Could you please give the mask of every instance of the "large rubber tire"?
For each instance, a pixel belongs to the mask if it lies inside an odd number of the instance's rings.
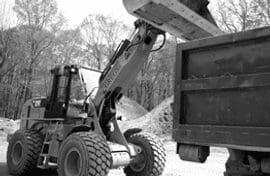
[[[60,151],[58,159],[58,172],[59,176],[105,176],[107,175],[112,164],[112,158],[110,150],[108,145],[105,139],[99,135],[89,132],[78,132],[69,136],[63,143],[60,148]]]
[[[9,172],[11,175],[20,176],[36,175],[38,158],[42,148],[43,142],[43,137],[38,131],[34,130],[17,130],[11,137],[9,141],[8,149],[7,154],[7,164]]]
[[[128,138],[128,142],[140,147],[142,150],[140,154],[138,154],[136,161],[125,168],[124,171],[127,176],[158,176],[162,175],[165,166],[166,158],[165,160],[166,155],[165,150],[161,143],[154,139],[151,135],[142,133],[137,133],[132,135]]]

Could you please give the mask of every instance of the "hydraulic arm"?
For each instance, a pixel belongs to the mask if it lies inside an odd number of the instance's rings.
[[[165,40],[165,32],[168,32],[175,36],[191,40],[209,36],[223,34],[216,25],[207,7],[208,2],[207,0],[193,1],[192,2],[183,0],[169,0],[165,1],[157,0],[122,0],[128,12],[142,19],[135,22],[135,26],[136,32],[130,40],[125,40],[112,58],[101,76],[98,91],[93,101],[96,108],[97,113],[101,126],[106,125],[115,114],[114,109],[115,109],[114,105],[116,100],[120,98],[123,92],[131,83],[135,78],[150,54],[155,43],[158,35],[163,35]]]
[[[115,54],[101,76],[99,88],[97,93],[93,101],[96,107],[102,107],[96,109],[99,109],[99,113],[101,113],[103,104],[110,100],[114,101],[116,99],[120,98],[123,92],[135,79],[143,64],[147,59],[152,50],[154,44],[155,44],[158,35],[164,35],[164,41],[165,39],[165,33],[162,31],[153,27],[153,26],[139,20],[135,22],[135,33],[131,40],[126,40]]]

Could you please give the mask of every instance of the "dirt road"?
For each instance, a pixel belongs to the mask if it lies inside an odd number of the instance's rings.
[[[175,154],[175,143],[173,142],[167,142],[166,141],[165,146],[167,153],[167,161],[165,169],[163,176],[223,176],[223,173],[225,169],[224,164],[228,155],[225,149],[216,148],[212,148],[211,151],[211,156],[210,156],[205,164],[200,164],[181,161],[178,156],[178,155]],[[6,144],[8,143],[2,142],[0,146],[0,176],[8,176],[7,172],[6,163]],[[123,172],[119,169],[120,170],[111,170],[109,176],[124,176]]]

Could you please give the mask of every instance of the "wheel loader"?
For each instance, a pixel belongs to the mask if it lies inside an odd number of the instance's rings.
[[[219,34],[220,30],[213,24],[190,9],[179,1],[167,3],[171,1],[158,1],[159,5],[155,7],[153,2],[133,1],[124,0],[124,4],[129,12],[133,10],[139,16],[144,16],[143,20],[136,20],[135,25],[135,31],[131,38],[123,41],[119,46],[103,72],[75,65],[57,66],[51,71],[53,78],[50,96],[34,98],[25,103],[22,111],[20,129],[10,136],[7,154],[7,165],[11,175],[20,176],[38,175],[39,169],[57,169],[58,175],[63,176],[106,176],[111,168],[123,168],[126,176],[161,176],[164,169],[165,163],[165,150],[161,143],[150,135],[137,128],[130,129],[122,133],[118,126],[115,105],[121,98],[125,90],[134,80],[151,52],[157,51],[164,45],[166,38],[164,30],[186,39],[191,39]],[[164,38],[160,47],[154,48],[157,39],[160,35]],[[82,86],[82,91],[73,93],[78,85]],[[178,8],[178,12],[171,8]],[[181,19],[184,14],[185,19]],[[170,19],[175,20],[170,23]]]
[[[24,104],[21,116],[20,129],[13,134],[9,139],[9,144],[7,154],[7,163],[10,174],[20,176],[37,175],[36,171],[39,169],[57,169],[59,176],[103,176],[107,175],[110,169],[123,167],[127,176],[132,176],[136,175],[145,176],[151,175],[158,176],[162,174],[165,163],[165,151],[161,143],[150,135],[146,134],[140,129],[130,129],[123,133],[119,129],[117,122],[115,105],[122,96],[124,88],[134,80],[139,69],[147,58],[152,48],[157,36],[165,33],[139,20],[135,25],[138,32],[134,37],[132,41],[126,40],[121,43],[116,52],[103,72],[101,72],[91,69],[74,65],[58,66],[51,71],[53,78],[50,94],[48,97],[40,97],[29,100]],[[78,91],[78,85],[81,86],[81,91]]]

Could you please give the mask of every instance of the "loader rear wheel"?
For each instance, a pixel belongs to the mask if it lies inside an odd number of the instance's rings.
[[[108,173],[112,163],[112,158],[110,150],[108,145],[105,139],[99,135],[94,133],[86,132],[79,132],[71,135],[64,141],[60,148],[60,151],[58,159],[58,172],[59,176],[106,176]]]
[[[13,134],[9,141],[9,144],[7,154],[7,164],[9,171],[11,175],[19,176],[30,175],[34,175],[36,170],[37,162],[39,155],[40,154],[43,142],[43,138],[41,134],[37,131],[33,130],[19,130]]]
[[[161,143],[156,141],[154,138],[147,134],[141,133],[131,135],[128,139],[127,138],[128,142],[140,147],[142,151],[141,152],[124,170],[125,174],[128,176],[161,176],[165,166],[165,150]]]

